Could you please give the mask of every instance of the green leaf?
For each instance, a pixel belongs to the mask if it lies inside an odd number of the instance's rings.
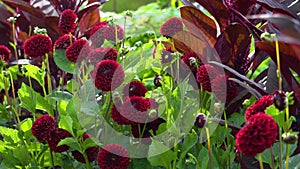
[[[67,115],[68,116],[61,116],[60,119],[59,123],[59,127],[66,130],[72,134],[73,135],[74,135],[72,125],[73,127],[73,121],[71,117]]]
[[[56,91],[47,96],[48,97],[53,99],[57,101],[62,100],[66,101],[70,101],[70,99],[74,96],[70,93],[65,91]]]
[[[29,87],[23,83],[22,84],[22,85],[20,89],[18,90],[18,94],[21,101],[21,107],[25,108],[26,109],[32,113],[34,113],[36,108],[36,102],[37,100],[36,95],[34,91],[29,88],[31,87]]]
[[[26,70],[25,73],[26,76],[34,79],[42,86],[44,86],[44,80],[45,72],[38,67],[30,64],[28,65],[26,65],[22,67]]]
[[[184,162],[186,155],[189,151],[189,150],[193,148],[193,146],[197,143],[198,139],[198,135],[197,134],[193,129],[192,132],[187,135],[184,139],[184,140],[181,150],[180,158],[177,164],[177,167],[180,168],[184,168],[185,166]]]
[[[294,156],[289,158],[289,162],[288,162],[289,164],[289,168],[292,169],[299,169],[300,167],[299,158],[300,160],[300,154],[298,154]],[[285,165],[286,161],[284,161],[283,168],[286,169],[286,163]]]
[[[84,140],[83,145],[83,149],[85,150],[91,147],[93,147],[98,146],[96,142],[92,139],[90,138],[86,138],[88,139]]]
[[[204,147],[203,146],[199,154],[197,159],[199,163],[199,164],[201,167],[201,169],[205,169],[208,168],[209,161],[208,150]]]
[[[143,169],[151,169],[153,168],[147,159],[143,158],[134,158],[133,160],[132,158],[133,168],[133,169],[140,168],[142,165],[143,167]]]
[[[273,118],[281,128],[285,128],[285,124],[286,126],[284,119],[285,114],[281,111],[280,111],[273,105],[271,106],[270,106],[266,109],[266,113],[271,116],[273,117]]]
[[[24,132],[31,130],[32,124],[32,122],[33,124],[32,119],[28,119],[30,118],[26,119],[21,122],[20,129]]]
[[[18,135],[18,130],[8,128],[0,126],[0,132],[6,142],[16,143],[20,142],[20,139]]]
[[[153,140],[149,148],[148,156],[147,158],[149,162],[150,162],[152,166],[160,166],[168,168],[172,161],[177,159],[177,156],[175,152],[170,150],[170,148],[155,140]]]
[[[68,137],[64,139],[59,142],[57,146],[66,145],[75,150],[81,151],[80,150],[80,148],[78,144],[75,139],[76,138]]]
[[[14,157],[19,160],[20,163],[24,166],[28,165],[31,159],[31,157],[26,147],[22,145],[18,146],[18,147],[14,149],[13,154]]]
[[[97,102],[87,101],[89,102],[85,102],[81,104],[81,106],[80,111],[84,113],[85,114],[93,116],[97,116],[97,114],[98,114],[100,110],[99,108],[99,104],[95,103]]]
[[[75,66],[75,64],[74,63],[69,61],[66,56],[65,50],[55,50],[54,55],[53,54],[54,61],[59,68],[64,71],[69,73],[74,74]]]

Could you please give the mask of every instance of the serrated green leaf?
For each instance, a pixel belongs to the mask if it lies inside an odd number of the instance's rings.
[[[47,96],[48,97],[53,99],[57,101],[61,100],[68,101],[74,96],[70,93],[65,91],[56,91],[52,93]]]
[[[183,144],[181,150],[180,158],[177,164],[177,167],[180,168],[184,168],[185,166],[184,162],[186,155],[189,151],[189,150],[193,148],[193,146],[197,143],[198,139],[198,135],[197,134],[193,129],[192,132],[186,135],[186,137],[184,139]]]
[[[89,149],[87,148],[98,146],[96,142],[92,139],[90,138],[86,138],[88,139],[84,140],[83,144],[82,142],[83,148],[84,150]]]
[[[20,129],[24,132],[29,131],[31,129],[33,121],[32,123],[32,119],[26,119],[22,121],[20,125]]]
[[[16,143],[20,142],[20,139],[18,135],[18,130],[13,129],[0,126],[0,132],[6,142]]]
[[[170,149],[170,148],[155,140],[153,140],[149,148],[148,156],[147,158],[149,162],[150,162],[152,166],[160,166],[164,167],[169,168],[170,162],[177,159],[176,153]]]
[[[25,146],[20,145],[19,147],[18,145],[18,147],[14,149],[13,154],[14,157],[19,160],[19,162],[23,165],[21,166],[25,166],[29,164],[31,159],[31,157],[28,151]]]
[[[265,112],[269,115],[273,117],[273,118],[281,128],[285,128],[285,124],[286,126],[284,119],[285,114],[281,111],[280,111],[273,105],[271,106],[269,106],[266,110]]]
[[[26,65],[22,67],[26,69],[25,76],[26,74],[26,76],[34,79],[42,86],[44,86],[44,80],[45,72],[38,67],[30,64],[28,65]]]
[[[100,111],[99,104],[95,103],[97,102],[87,101],[89,102],[85,102],[81,104],[81,106],[80,111],[84,113],[85,114],[93,116],[97,116],[97,115],[99,112]]]
[[[73,120],[70,116],[66,115],[67,116],[60,116],[59,127],[66,130],[72,134],[73,135],[74,135],[73,130]]]
[[[35,113],[36,106],[36,102],[37,100],[35,92],[29,87],[23,83],[22,84],[22,85],[20,89],[18,90],[18,94],[21,101],[21,107],[22,107],[33,113],[34,111]]]
[[[75,66],[75,64],[74,63],[69,61],[66,56],[65,50],[55,50],[54,55],[53,54],[54,61],[59,68],[64,71],[69,73],[74,74]]]
[[[64,139],[59,142],[57,146],[66,145],[75,150],[81,151],[80,150],[80,148],[77,142],[76,142],[75,138],[68,137]]]

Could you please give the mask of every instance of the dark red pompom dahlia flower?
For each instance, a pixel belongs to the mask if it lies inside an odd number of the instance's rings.
[[[196,72],[198,67],[202,65],[203,65],[202,61],[200,57],[197,53],[193,52],[189,52],[182,56],[181,60],[182,58],[182,61],[187,65],[183,67],[189,67],[190,70],[194,73]]]
[[[120,114],[120,113],[122,105],[121,100],[116,100],[114,103],[114,104],[110,113],[110,114],[112,118],[116,123],[120,125],[124,125],[128,123],[126,122],[129,121]]]
[[[34,136],[35,136],[38,141],[42,143],[46,143],[51,137],[51,133],[56,131],[58,129],[58,125],[56,121],[53,116],[47,115],[42,115],[36,119],[32,125],[31,131],[33,135]]]
[[[133,81],[129,83],[124,86],[123,91],[123,96],[127,97],[128,96],[130,97],[135,96],[139,96],[144,97],[147,91],[146,87],[139,81]]]
[[[138,96],[134,96],[126,99],[123,104],[121,110],[120,114],[128,120],[128,122],[126,123],[133,125],[152,121],[157,117],[150,117],[148,111],[150,109],[156,109],[158,106],[154,99],[144,98]]]
[[[5,46],[4,45],[0,45],[0,59],[5,60],[3,61],[8,62],[9,60],[11,51]]]
[[[104,21],[105,22],[99,22],[95,25],[93,27],[90,31],[90,36],[92,36],[98,31],[104,32],[102,31],[104,30],[100,30],[103,28],[107,26],[108,24],[108,23]]]
[[[101,60],[96,66],[93,72],[93,76],[95,87],[100,90],[105,91],[110,91],[115,89],[121,85],[124,79],[125,75],[123,68],[118,62],[111,60]]]
[[[66,34],[71,33],[73,33],[75,28],[76,28],[76,24],[77,16],[74,12],[73,10],[67,9],[68,10],[64,10],[60,15],[58,26],[58,27],[62,33]]]
[[[225,75],[218,75],[212,82],[212,90],[215,94],[217,99],[222,101],[223,100],[224,102],[226,98],[226,103],[227,103],[234,99],[237,95],[238,94],[237,85],[234,81],[229,80],[229,76]]]
[[[73,44],[76,40],[76,37],[75,36],[71,36],[71,38],[69,34],[64,34],[66,35],[61,36],[55,41],[54,45],[54,49],[67,49],[71,44],[71,40]]]
[[[102,148],[99,152],[98,157],[98,164],[101,169],[127,169],[129,165],[130,161],[130,156],[126,149],[123,147],[117,144],[110,144],[103,147]]]
[[[168,38],[172,38],[175,34],[183,30],[183,24],[181,19],[176,17],[172,17],[174,18],[171,18],[164,23],[162,25],[160,29],[160,33],[164,36]]]
[[[41,34],[37,34],[39,35],[35,35],[26,40],[23,45],[23,48],[26,55],[34,58],[38,57],[43,56],[48,53],[52,51],[52,41],[49,36],[48,36]]]
[[[264,113],[257,113],[250,118],[247,123],[246,126],[239,131],[236,137],[236,145],[239,151],[245,155],[248,156],[254,156],[262,152],[266,149],[271,147],[274,142],[275,142],[278,135],[278,128],[277,124],[273,119],[272,117]]]
[[[247,122],[249,118],[253,115],[259,112],[264,112],[266,108],[272,105],[273,103],[273,96],[271,95],[267,95],[263,96],[252,105],[247,108],[245,114],[245,118]]]
[[[57,146],[60,141],[68,137],[72,137],[72,135],[66,130],[59,128],[57,129],[59,130],[55,130],[55,131],[51,133],[51,136],[48,142],[49,146],[50,149],[54,152],[60,152],[58,153],[66,151],[69,149],[69,146],[65,145]]]
[[[69,61],[74,62],[74,63],[78,61],[79,62],[81,62],[83,60],[84,56],[88,55],[89,51],[90,51],[88,41],[85,39],[80,39],[78,40],[77,40],[71,45],[66,49],[66,57],[67,57]],[[81,54],[82,56],[82,57],[80,56]]]
[[[198,69],[196,75],[196,79],[202,87],[202,89],[206,91],[211,92],[211,82],[219,73],[216,68],[208,64],[204,64],[206,65],[201,65]]]
[[[102,60],[112,60],[116,61],[118,56],[118,54],[116,50],[110,47],[105,47],[107,48],[97,48],[89,55],[90,63],[94,65],[101,61]]]
[[[97,155],[99,151],[99,146],[95,146],[93,147],[87,148],[85,151],[86,154],[89,162],[95,161],[97,157]],[[86,162],[83,155],[78,151],[72,151],[72,156],[78,161],[82,163],[86,163]],[[86,133],[85,132],[82,136],[83,141],[84,141],[89,138],[92,138],[92,136]]]

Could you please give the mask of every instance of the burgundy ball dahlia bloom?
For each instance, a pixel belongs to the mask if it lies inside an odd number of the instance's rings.
[[[56,131],[58,129],[58,125],[56,121],[53,116],[47,115],[42,115],[36,119],[32,125],[31,131],[33,135],[34,136],[35,136],[38,141],[42,143],[46,143],[51,137],[51,133]]]
[[[98,164],[101,169],[127,169],[129,165],[130,161],[130,156],[126,149],[123,147],[117,144],[110,144],[103,147],[102,148],[99,152],[98,157]]]
[[[241,129],[238,133],[236,137],[236,145],[239,151],[243,153],[244,155],[249,156],[254,156],[259,153],[263,152],[266,149],[271,147],[274,142],[275,142],[278,135],[278,129],[277,124],[273,119],[272,117],[264,113],[257,113],[250,118],[245,127]]]
[[[102,32],[104,30],[100,30],[103,28],[109,25],[108,24],[108,23],[104,21],[105,22],[100,22],[93,26],[93,27],[90,31],[90,36],[94,35],[98,30]]]
[[[110,91],[115,89],[121,85],[123,81],[125,76],[124,71],[122,67],[118,62],[111,60],[101,60],[96,66],[93,72],[93,75],[94,83],[97,89],[104,91]]]
[[[81,62],[83,58],[83,57],[87,55],[89,51],[88,41],[84,39],[80,39],[78,40],[77,40],[71,45],[66,49],[66,56],[68,59],[70,61],[75,63],[78,59],[78,62]],[[81,58],[80,55],[83,55]]]
[[[246,109],[245,116],[246,121],[248,121],[249,118],[253,115],[259,112],[264,112],[266,108],[272,105],[273,103],[273,96],[271,95],[267,95],[263,96],[252,105]]]
[[[76,40],[76,37],[74,36],[71,37],[71,39],[69,34],[64,34],[66,35],[61,36],[55,41],[54,45],[54,49],[67,49],[71,44],[71,40],[73,44]]]
[[[148,110],[152,108],[154,108],[154,109],[158,107],[157,103],[152,99],[139,97],[140,96],[132,96],[134,97],[130,97],[125,100],[121,108],[121,115],[127,119],[129,121],[126,123],[133,125],[137,124],[144,123],[147,121],[153,121],[153,117],[150,117],[148,113]],[[155,116],[154,119],[156,118]]]
[[[224,100],[224,102],[226,97],[226,103],[227,103],[234,99],[237,95],[238,94],[237,85],[234,81],[229,80],[229,76],[225,75],[218,75],[212,82],[212,90],[215,94],[217,99],[220,100]],[[223,88],[226,87],[226,89]]]
[[[49,36],[48,36],[41,34],[37,34],[39,35],[35,35],[26,40],[23,45],[23,48],[26,55],[34,58],[38,57],[43,56],[48,53],[52,51],[52,41]]]
[[[139,96],[144,97],[147,91],[146,87],[139,81],[133,81],[129,83],[124,86],[123,91],[123,96],[128,96],[130,97],[135,96]]]
[[[95,64],[96,64],[102,60],[112,60],[116,61],[117,60],[118,54],[116,50],[110,47],[105,47],[107,48],[97,48],[91,53],[89,57],[90,61],[90,63],[94,65]]]
[[[76,24],[77,16],[74,12],[73,10],[67,9],[68,10],[64,10],[60,15],[58,26],[58,27],[62,33],[66,34],[71,33],[73,33],[75,28],[76,28]]]
[[[0,59],[4,60],[5,62],[9,62],[10,55],[11,51],[5,46],[4,45],[0,45]]]
[[[103,33],[104,39],[108,40],[109,41],[116,42],[116,36],[115,27],[113,26],[106,26],[105,28],[104,26]],[[120,40],[124,39],[124,32],[123,28],[119,25],[116,25],[117,31],[117,39]]]
[[[103,45],[104,41],[104,28],[108,27],[108,23],[106,22],[100,22],[98,23],[91,29],[90,34],[90,39],[92,43],[92,45],[94,48],[101,47]]]
[[[59,129],[51,133],[51,136],[48,142],[49,146],[50,149],[54,152],[60,152],[58,153],[66,151],[69,149],[69,146],[65,145],[57,146],[60,141],[68,137],[72,137],[72,135],[66,130],[59,128],[57,128]]]
[[[202,89],[206,91],[211,92],[211,82],[219,73],[216,68],[208,64],[206,64],[201,66],[200,66],[197,71],[196,75],[196,79],[202,87]]]
[[[122,105],[121,100],[116,100],[114,103],[114,104],[110,113],[110,114],[112,118],[116,123],[120,125],[124,125],[128,123],[126,122],[129,121],[120,114],[120,113]]]
[[[86,155],[87,155],[89,163],[90,162],[95,161],[97,157],[99,146],[93,146],[95,147],[91,147],[85,150]],[[72,151],[72,156],[78,161],[82,163],[86,163],[86,162],[83,155],[78,151]],[[86,133],[85,132],[82,136],[83,141],[84,141],[89,138],[92,138],[92,136]]]
[[[163,24],[160,29],[160,33],[164,36],[168,38],[171,38],[172,37],[177,33],[183,30],[183,24],[181,19],[176,17],[173,17],[171,18],[164,23]]]
[[[203,65],[202,61],[200,57],[197,53],[193,52],[189,52],[182,56],[182,59],[181,57],[182,61],[187,65],[183,67],[189,67],[189,68],[193,73],[196,72],[198,67],[202,65]]]

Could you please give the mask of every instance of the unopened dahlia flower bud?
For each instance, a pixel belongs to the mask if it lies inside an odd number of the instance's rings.
[[[283,138],[283,142],[287,144],[295,144],[298,139],[298,137],[296,133],[283,133],[282,138]]]
[[[285,95],[285,92],[284,91],[280,91],[276,90],[273,94],[273,103],[277,109],[281,111],[285,109],[287,105],[287,99]]]
[[[162,83],[163,79],[160,75],[156,74],[154,80],[154,84],[157,88],[158,87],[162,86],[161,81]]]
[[[196,126],[200,128],[203,128],[206,122],[206,118],[205,114],[201,113],[199,113],[196,117],[194,124]]]

